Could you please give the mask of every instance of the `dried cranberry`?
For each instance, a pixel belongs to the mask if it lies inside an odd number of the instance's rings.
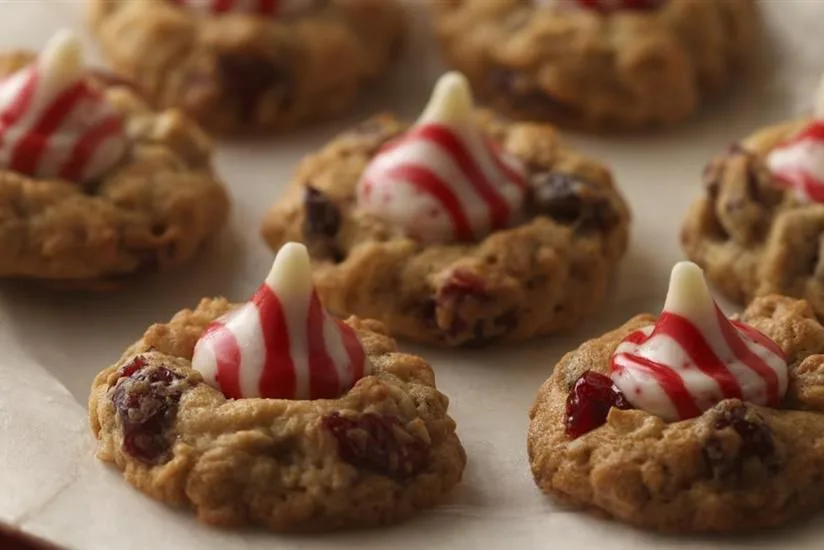
[[[583,7],[602,12],[611,12],[619,10],[652,10],[657,9],[664,4],[665,0],[618,0],[617,2],[614,0],[576,0]]]
[[[567,435],[576,438],[604,424],[608,415],[610,408],[627,409],[633,408],[609,377],[593,371],[585,371],[576,381],[567,398],[566,407],[565,427]]]
[[[122,367],[119,372],[120,377],[129,377],[137,371],[141,369],[146,366],[146,360],[141,356],[136,356],[127,364]]]
[[[756,458],[768,466],[775,460],[775,444],[772,429],[762,421],[747,420],[747,407],[741,403],[732,407],[723,409],[715,420],[713,427],[716,431],[731,428],[737,433],[741,440],[736,464],[739,470],[742,462],[749,458]]]
[[[259,103],[265,94],[276,89],[280,92],[280,100],[285,106],[291,99],[292,90],[291,77],[289,72],[271,60],[237,53],[223,53],[217,57],[217,65],[223,87],[227,94],[233,98],[240,117],[242,121],[251,121],[256,115]]]
[[[469,320],[464,318],[461,310],[465,307],[465,304],[471,301],[481,302],[488,301],[490,297],[485,288],[485,282],[481,277],[469,271],[462,269],[456,269],[452,273],[439,288],[435,299],[436,305],[436,314],[438,325],[445,328],[450,334],[455,335],[470,329]],[[477,323],[473,330],[477,339]]]
[[[491,88],[506,98],[509,106],[517,111],[527,110],[535,112],[537,117],[566,116],[571,115],[577,112],[576,108],[562,102],[553,96],[547,91],[540,88],[526,80],[515,71],[507,68],[499,67],[489,72],[488,82]]]
[[[395,477],[402,478],[414,475],[425,467],[429,451],[429,445],[421,439],[406,432],[398,418],[374,413],[367,413],[354,417],[346,417],[336,412],[322,418],[322,425],[337,441],[338,453],[343,460],[357,467]]]
[[[545,215],[562,224],[575,224],[584,229],[594,228],[606,231],[613,227],[618,222],[618,216],[609,198],[602,194],[597,186],[581,178],[569,174],[556,172],[536,172],[531,176],[533,209],[536,215]]]
[[[326,194],[310,185],[307,185],[304,190],[304,202],[305,216],[303,228],[304,234],[309,238],[313,237],[332,238],[337,234],[340,228],[341,221],[341,217],[339,209],[329,198]]]
[[[146,366],[145,360],[139,357],[122,370],[124,377],[118,381],[112,395],[112,400],[117,410],[124,436],[122,445],[125,452],[138,459],[147,462],[160,462],[166,455],[171,443],[167,432],[174,418],[183,389],[179,382],[183,377],[166,368]]]

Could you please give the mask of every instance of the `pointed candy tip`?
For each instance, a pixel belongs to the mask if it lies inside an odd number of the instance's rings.
[[[689,316],[715,310],[715,303],[704,278],[703,270],[693,262],[683,261],[674,265],[671,274],[669,288],[664,307],[665,311],[676,313],[689,317]]]
[[[76,34],[68,29],[63,29],[55,34],[48,42],[44,48],[40,57],[41,64],[47,68],[49,76],[67,79],[73,78],[80,74],[83,64],[82,47]]]
[[[450,71],[441,76],[435,85],[429,102],[418,122],[434,121],[445,122],[460,122],[472,116],[474,105],[470,84],[464,75],[456,71]]]
[[[303,295],[311,292],[313,287],[311,269],[311,261],[307,248],[302,244],[291,242],[282,246],[276,256],[269,274],[264,282],[277,294],[283,299],[293,294]]]

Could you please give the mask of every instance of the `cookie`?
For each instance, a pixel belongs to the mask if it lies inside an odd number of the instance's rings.
[[[551,125],[512,123],[486,111],[474,112],[466,79],[453,72],[441,78],[427,108],[415,125],[406,124],[389,115],[379,115],[344,133],[300,164],[288,193],[271,208],[264,221],[261,234],[273,249],[288,241],[306,242],[313,254],[315,283],[326,305],[338,316],[352,314],[381,320],[398,336],[430,344],[452,346],[522,340],[575,325],[601,303],[609,277],[627,247],[630,214],[607,168],[566,146]]]
[[[703,175],[703,195],[691,207],[682,226],[681,239],[688,257],[704,267],[711,282],[730,299],[744,304],[756,297],[776,293],[806,299],[820,317],[824,314],[824,264],[821,260],[821,237],[824,227],[824,110],[820,109],[814,117],[787,122],[760,130],[736,144],[712,160]]]
[[[530,120],[548,120],[563,126],[594,131],[621,131],[673,125],[691,116],[704,98],[728,87],[738,68],[758,57],[759,21],[754,0],[452,0],[431,3],[442,52],[448,63],[468,76],[476,90],[491,106],[514,117]]]
[[[89,405],[91,427],[99,442],[97,457],[123,471],[125,479],[148,496],[171,505],[193,508],[201,521],[218,526],[260,525],[276,531],[320,531],[397,522],[439,502],[459,482],[467,459],[447,411],[448,399],[436,389],[433,371],[422,359],[399,352],[381,323],[352,317],[342,322],[326,314],[310,281],[310,260],[305,247],[289,243],[279,252],[268,278],[249,302],[235,305],[222,298],[203,300],[195,310],[180,311],[169,323],[153,325],[114,365],[102,371],[93,382]]]
[[[0,157],[0,277],[42,280],[56,286],[106,288],[176,266],[190,259],[206,240],[222,228],[228,216],[229,200],[222,184],[211,168],[212,146],[200,127],[175,110],[153,110],[130,83],[85,68],[77,38],[65,31],[55,36],[38,56],[28,51],[0,54]]]
[[[739,318],[728,319],[716,306],[697,265],[686,262],[675,266],[665,306],[660,316],[640,315],[610,333],[586,343],[564,356],[540,390],[529,416],[528,455],[537,486],[562,501],[647,529],[676,532],[745,532],[780,525],[824,506],[824,354],[824,330],[807,303],[777,294],[756,299]]]
[[[399,49],[404,30],[404,14],[396,0],[288,0],[273,2],[258,0],[225,2],[174,0],[90,0],[90,24],[112,66],[121,74],[135,80],[156,104],[166,107],[179,107],[211,131],[223,134],[279,132],[334,116],[348,108],[368,82],[385,71]]]

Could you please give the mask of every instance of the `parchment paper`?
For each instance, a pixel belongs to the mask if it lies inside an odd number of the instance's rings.
[[[404,350],[423,354],[436,368],[440,388],[451,398],[451,411],[470,459],[462,483],[443,506],[397,527],[334,535],[291,537],[256,531],[223,531],[198,524],[190,512],[172,510],[145,497],[123,482],[118,472],[96,461],[85,409],[89,384],[95,373],[111,362],[153,322],[166,320],[179,309],[194,306],[203,295],[223,295],[245,301],[266,274],[273,256],[258,237],[258,224],[268,204],[279,196],[298,158],[370,112],[391,108],[415,117],[440,69],[417,2],[409,0],[416,26],[404,58],[388,82],[376,86],[351,117],[267,142],[221,144],[216,163],[234,197],[233,221],[222,239],[186,268],[114,294],[98,295],[52,293],[25,285],[2,283],[0,292],[0,520],[70,548],[94,550],[129,549],[387,548],[596,548],[602,550],[690,548],[756,548],[811,549],[824,547],[824,514],[781,531],[741,538],[675,538],[650,534],[560,507],[537,491],[529,473],[525,448],[528,409],[538,388],[562,354],[639,312],[660,310],[671,265],[682,257],[677,232],[686,205],[698,195],[701,169],[712,154],[757,127],[807,111],[824,64],[823,0],[768,0],[763,3],[770,38],[763,54],[764,74],[742,82],[732,98],[710,106],[693,122],[665,133],[632,137],[570,136],[570,140],[611,165],[634,210],[631,249],[616,278],[610,298],[600,314],[575,331],[526,345],[475,351],[445,352],[402,344]],[[76,0],[6,0],[0,3],[0,47],[39,47],[55,30],[67,26],[82,29],[82,5]]]

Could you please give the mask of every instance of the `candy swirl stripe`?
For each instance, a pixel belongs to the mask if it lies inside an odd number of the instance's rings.
[[[819,203],[824,203],[824,183],[813,176],[805,170],[801,169],[785,170],[774,173],[777,182],[780,187],[788,189],[793,189],[808,200]]]
[[[499,157],[500,153],[482,142],[481,147],[487,149],[480,154],[474,153],[462,137],[451,129],[439,124],[424,124],[410,130],[407,134],[384,147],[376,161],[364,175],[363,189],[368,199],[377,179],[402,179],[436,199],[449,216],[456,236],[461,240],[470,240],[484,228],[473,227],[467,214],[479,202],[488,212],[489,229],[498,229],[508,225],[513,210],[496,181],[513,186],[522,194],[526,188],[526,183],[522,174]],[[408,162],[406,158],[420,158],[422,156],[431,160],[429,166]],[[413,147],[419,151],[425,148],[424,155],[413,154]],[[485,157],[491,157],[491,161],[479,160]],[[457,177],[447,177],[453,174]]]
[[[619,346],[612,359],[611,370],[614,376],[620,377],[628,370],[636,380],[651,379],[668,398],[680,419],[696,417],[714,402],[727,398],[740,398],[748,400],[753,391],[763,389],[767,406],[779,406],[782,391],[775,365],[784,362],[782,351],[765,336],[753,328],[735,321],[731,322],[716,307],[716,313],[721,339],[706,336],[691,322],[682,316],[666,312],[662,313],[656,325],[633,332]],[[670,360],[665,364],[652,357],[637,354],[638,348],[655,338],[659,344],[647,347],[662,354],[665,348]],[[640,384],[637,391],[644,391]]]
[[[48,177],[54,174],[69,180],[82,180],[92,168],[99,168],[94,164],[100,153],[107,145],[110,139],[114,139],[118,148],[124,131],[121,117],[111,108],[99,106],[104,101],[101,95],[84,81],[79,81],[65,89],[55,97],[49,97],[36,71],[31,69],[0,84],[5,87],[0,95],[0,102],[9,104],[0,117],[0,162],[11,170],[30,175]],[[78,132],[76,128],[85,128]]]
[[[449,215],[457,238],[461,240],[471,240],[473,236],[473,230],[460,199],[451,189],[448,183],[426,167],[409,164],[402,164],[389,169],[379,176],[391,180],[403,180],[409,182],[421,191],[430,195],[436,199]],[[374,184],[368,175],[364,180],[364,191],[367,197],[371,194]]]
[[[34,98],[39,79],[36,71],[32,70],[27,70],[18,83],[19,87],[15,87],[13,82],[8,80],[0,81],[0,85],[7,86],[3,91],[7,92],[6,94],[0,93],[0,102],[9,104],[0,115],[0,128],[8,128],[17,124],[24,116],[29,109]],[[0,131],[0,146],[5,142],[5,132]],[[9,96],[12,99],[8,102]]]
[[[816,120],[813,120],[811,123],[796,135],[783,143],[783,145],[790,145],[800,143],[805,141],[824,142],[824,122]]]
[[[824,122],[814,121],[795,136],[781,144],[772,151],[768,158],[768,164],[775,178],[775,182],[779,187],[795,190],[802,198],[815,202],[824,202]]]
[[[212,375],[226,397],[237,399],[251,395],[266,395],[274,398],[293,399],[306,398],[310,399],[325,398],[339,395],[364,375],[366,357],[352,328],[326,315],[316,292],[302,304],[285,305],[268,286],[264,285],[247,304],[211,324],[198,342],[197,354],[203,360],[197,368],[206,376]]]

